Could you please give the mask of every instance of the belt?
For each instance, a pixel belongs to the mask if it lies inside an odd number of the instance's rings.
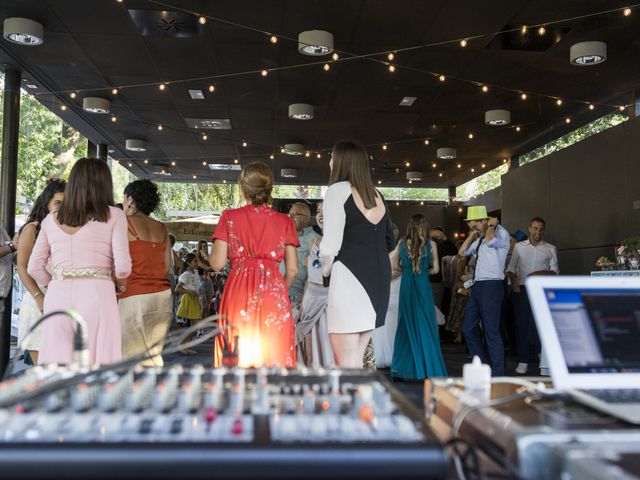
[[[53,280],[89,279],[113,280],[112,269],[107,267],[66,267],[54,270],[53,275]]]

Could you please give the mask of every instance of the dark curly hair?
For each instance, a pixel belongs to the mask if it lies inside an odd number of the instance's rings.
[[[150,215],[157,207],[160,201],[160,196],[157,185],[147,179],[142,179],[131,182],[124,188],[124,195],[128,196],[132,198],[138,211],[142,212],[146,215]]]
[[[49,203],[56,193],[65,193],[66,181],[62,179],[54,178],[47,180],[46,186],[37,198],[27,219],[24,225],[20,228],[20,232],[27,225],[33,222],[37,222],[36,229],[36,237],[39,233],[40,229],[40,224],[49,213],[48,206]]]

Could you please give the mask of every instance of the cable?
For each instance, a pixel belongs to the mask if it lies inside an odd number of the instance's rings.
[[[448,448],[451,447],[453,451],[453,460],[459,480],[466,480],[467,476],[466,473],[472,473],[477,478],[481,480],[485,478],[481,468],[481,464],[478,456],[477,447],[468,441],[460,437],[453,437],[444,444],[444,448]],[[467,451],[463,452],[455,445],[462,444],[467,447]],[[466,472],[464,466],[470,457],[471,463],[471,468],[467,467]]]

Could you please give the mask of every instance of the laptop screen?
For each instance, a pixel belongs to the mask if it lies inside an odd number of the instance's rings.
[[[640,289],[591,289],[543,288],[552,319],[569,373],[640,373]]]

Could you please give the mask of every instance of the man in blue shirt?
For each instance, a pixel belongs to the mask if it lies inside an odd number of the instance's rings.
[[[466,308],[462,329],[462,333],[471,356],[477,355],[486,363],[490,364],[493,376],[504,376],[504,348],[500,330],[501,306],[504,294],[503,282],[506,258],[509,250],[509,234],[506,229],[499,225],[497,218],[489,218],[485,206],[470,206],[468,210],[466,220],[471,232],[458,251],[459,256],[476,256],[476,264],[471,292]],[[485,350],[478,328],[480,321],[482,325],[488,354]]]

